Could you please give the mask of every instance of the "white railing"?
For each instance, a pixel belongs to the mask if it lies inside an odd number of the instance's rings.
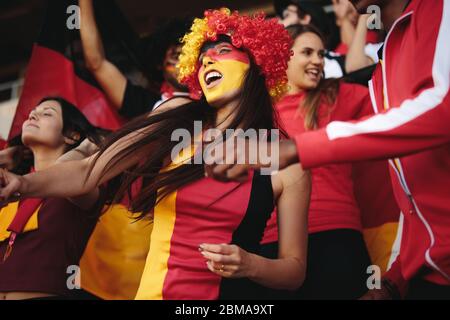
[[[18,101],[19,96],[23,85],[23,79],[18,79],[18,80],[2,83],[0,85],[0,93],[6,92],[9,94],[5,97],[2,93],[3,99],[0,103],[0,138],[6,139],[9,133],[9,132],[15,112]]]
[[[0,93],[7,91],[11,92],[10,93],[9,98],[10,96],[9,100],[17,99],[19,97],[21,89],[23,85],[24,81],[24,79],[18,79],[18,80],[2,83],[0,83]]]

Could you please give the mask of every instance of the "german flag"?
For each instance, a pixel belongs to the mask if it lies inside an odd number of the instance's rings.
[[[355,197],[360,209],[363,229],[363,234],[372,263],[380,267],[382,273],[386,272],[397,256],[399,250],[397,237],[399,225],[400,211],[395,199],[389,172],[389,166],[387,161],[368,161],[353,164],[353,176]]]
[[[124,121],[113,108],[95,80],[85,67],[79,31],[79,14],[78,1],[70,0],[48,0],[48,6],[39,37],[33,47],[32,55],[27,68],[24,86],[13,122],[9,137],[14,137],[20,133],[23,121],[27,118],[29,113],[44,96],[60,96],[77,106],[94,125],[109,130],[114,130],[120,127]],[[130,27],[114,1],[106,1],[95,1],[95,12],[98,26],[101,33],[107,59],[118,66],[125,73],[131,70],[143,70],[142,63],[143,59],[139,56],[139,40]]]

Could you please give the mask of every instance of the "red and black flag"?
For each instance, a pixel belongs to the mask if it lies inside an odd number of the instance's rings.
[[[13,122],[9,137],[14,137],[20,133],[23,121],[27,118],[29,113],[44,96],[60,96],[77,106],[90,121],[94,125],[105,129],[114,130],[120,127],[124,122],[110,103],[91,74],[85,68],[79,30],[79,18],[78,0],[49,0],[47,11],[39,37],[33,47],[32,55],[27,68],[24,86]],[[139,39],[130,27],[114,1],[108,0],[104,1],[94,1],[97,24],[102,37],[106,58],[117,66],[126,74],[131,71],[144,69],[140,55]]]
[[[4,149],[5,148],[7,144],[6,141],[0,138],[0,150]]]

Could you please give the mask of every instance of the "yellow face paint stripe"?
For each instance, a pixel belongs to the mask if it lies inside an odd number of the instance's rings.
[[[249,64],[240,61],[229,59],[225,60],[216,61],[215,64],[199,73],[199,82],[206,99],[210,103],[215,101],[220,98],[224,96],[240,89],[243,83],[246,74],[249,68]],[[211,70],[216,70],[220,72],[224,77],[219,84],[212,88],[208,89],[204,79],[204,75]]]

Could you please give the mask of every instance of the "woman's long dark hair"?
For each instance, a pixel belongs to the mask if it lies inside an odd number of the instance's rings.
[[[61,107],[63,126],[62,135],[67,138],[73,138],[73,134],[75,133],[79,135],[79,140],[74,140],[74,144],[67,144],[65,150],[67,152],[76,148],[86,139],[88,139],[97,145],[100,145],[103,137],[109,132],[107,131],[93,126],[78,108],[60,96],[46,96],[37,104],[39,105],[44,102],[49,101],[56,101]],[[29,172],[34,163],[33,158],[31,158],[21,162],[16,169],[15,167],[12,171],[19,174],[25,174]],[[25,148],[22,142],[21,135],[18,135],[9,141],[9,147],[17,146]]]
[[[320,106],[324,102],[329,105],[333,104],[338,94],[340,81],[336,79],[326,79],[322,78],[318,85],[315,89],[309,90],[307,92],[299,107],[301,112],[304,116],[304,125],[307,130],[315,130],[318,126],[317,114]],[[312,33],[316,35],[321,39],[322,43],[325,43],[324,38],[320,31],[312,25],[292,25],[286,28],[294,42],[301,34]]]
[[[86,139],[88,139],[96,145],[100,145],[104,135],[108,134],[108,130],[101,129],[93,126],[80,110],[75,106],[62,97],[56,96],[47,96],[40,101],[39,104],[48,101],[57,101],[61,107],[63,123],[63,129],[62,133],[65,138],[72,138],[73,133],[78,133],[81,137],[73,143],[75,144],[67,145],[66,152],[76,148]]]
[[[156,203],[169,194],[181,187],[204,177],[204,167],[200,164],[184,164],[170,170],[161,171],[163,160],[170,156],[172,149],[179,143],[171,140],[172,132],[177,129],[186,129],[194,137],[194,121],[202,121],[203,127],[205,129],[214,127],[216,112],[203,97],[200,101],[194,101],[166,111],[153,114],[136,119],[109,137],[108,141],[103,145],[98,156],[92,165],[91,170],[100,155],[102,154],[116,142],[131,133],[142,129],[146,130],[141,139],[122,150],[103,168],[102,176],[128,158],[145,150],[145,156],[139,164],[124,173],[121,184],[115,196],[114,202],[119,202],[130,188],[133,182],[139,177],[143,177],[145,182],[139,193],[131,200],[130,211],[140,214],[138,218],[142,218],[149,213]],[[265,86],[265,80],[259,69],[251,59],[250,67],[245,77],[237,108],[236,114],[228,128],[233,129],[240,128],[244,130],[251,129],[269,129],[278,128],[278,120],[272,104],[272,100]]]

